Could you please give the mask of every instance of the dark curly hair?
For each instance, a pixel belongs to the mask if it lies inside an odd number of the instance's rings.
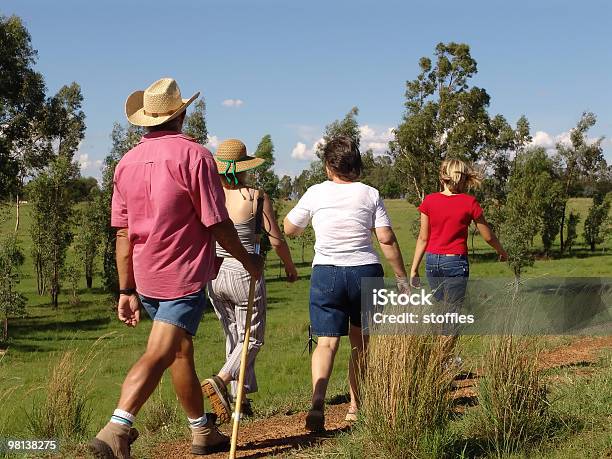
[[[360,178],[362,171],[362,161],[360,152],[357,143],[348,136],[337,136],[328,141],[323,149],[323,157],[325,164],[333,174],[343,180],[350,181],[356,181]]]

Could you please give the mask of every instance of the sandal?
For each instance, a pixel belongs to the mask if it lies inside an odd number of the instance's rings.
[[[355,422],[357,421],[357,417],[358,409],[353,407],[349,407],[348,411],[345,417],[345,421],[350,422]]]

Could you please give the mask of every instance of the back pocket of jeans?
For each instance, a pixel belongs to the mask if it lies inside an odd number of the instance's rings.
[[[311,289],[324,293],[330,293],[334,291],[337,271],[337,267],[329,265],[319,265],[314,267],[312,272],[311,279]]]

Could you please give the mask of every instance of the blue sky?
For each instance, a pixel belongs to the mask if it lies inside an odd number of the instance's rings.
[[[0,9],[3,14],[17,14],[24,19],[39,55],[37,67],[44,75],[50,93],[75,80],[82,86],[88,130],[79,152],[84,175],[99,176],[99,162],[108,152],[113,121],[125,122],[123,107],[127,94],[167,75],[177,79],[186,98],[199,89],[207,102],[207,122],[213,151],[216,140],[232,137],[241,138],[252,152],[263,135],[271,134],[276,148],[277,174],[298,173],[308,165],[308,157],[327,123],[344,115],[353,106],[359,106],[364,144],[380,151],[403,114],[405,82],[418,74],[418,57],[432,54],[437,42],[455,41],[469,43],[480,70],[473,83],[485,88],[492,98],[490,113],[501,113],[514,123],[521,114],[528,116],[536,142],[549,147],[564,137],[585,109],[595,112],[599,120],[591,135],[606,135],[605,147],[608,159],[612,150],[612,30],[610,26],[612,7],[607,1],[467,1],[460,2],[354,1],[160,1],[4,0]]]

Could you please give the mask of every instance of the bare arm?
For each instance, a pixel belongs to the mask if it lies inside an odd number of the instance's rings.
[[[499,257],[500,261],[504,261],[508,259],[508,255],[486,221],[483,214],[474,221],[479,232],[485,242],[495,249]]]
[[[268,234],[271,245],[283,263],[289,282],[294,282],[297,278],[297,271],[290,252],[288,245],[285,240],[278,225],[272,203],[268,195],[264,193],[264,206],[263,210],[264,214],[264,221],[265,229]]]
[[[252,277],[259,277],[263,270],[263,260],[260,256],[253,254],[249,254],[243,246],[238,236],[237,232],[231,219],[229,218],[209,227],[219,244],[236,259],[241,262],[244,267]]]
[[[415,251],[411,268],[410,277],[413,278],[419,278],[419,267],[423,257],[425,253],[426,248],[429,238],[429,217],[425,214],[421,212],[420,221],[420,227],[419,234],[416,240]],[[412,285],[412,279],[411,282]]]
[[[134,278],[132,256],[132,248],[129,240],[127,228],[122,228],[117,230],[116,237],[116,257],[119,285],[119,289],[127,289],[136,287]]]
[[[129,238],[128,228],[122,228],[117,230],[116,237],[116,257],[119,285],[119,290],[136,288],[133,269],[132,248]],[[127,295],[120,294],[117,308],[118,318],[128,326],[135,327],[138,323],[140,319],[140,304],[136,294]]]
[[[293,237],[301,235],[304,231],[305,228],[303,228],[293,224],[286,216],[283,222],[283,225],[284,231],[287,236]]]
[[[396,236],[391,227],[386,226],[376,228],[375,231],[376,236],[380,244],[381,250],[394,271],[396,278],[401,279],[406,279],[407,275],[404,264],[403,259]]]

